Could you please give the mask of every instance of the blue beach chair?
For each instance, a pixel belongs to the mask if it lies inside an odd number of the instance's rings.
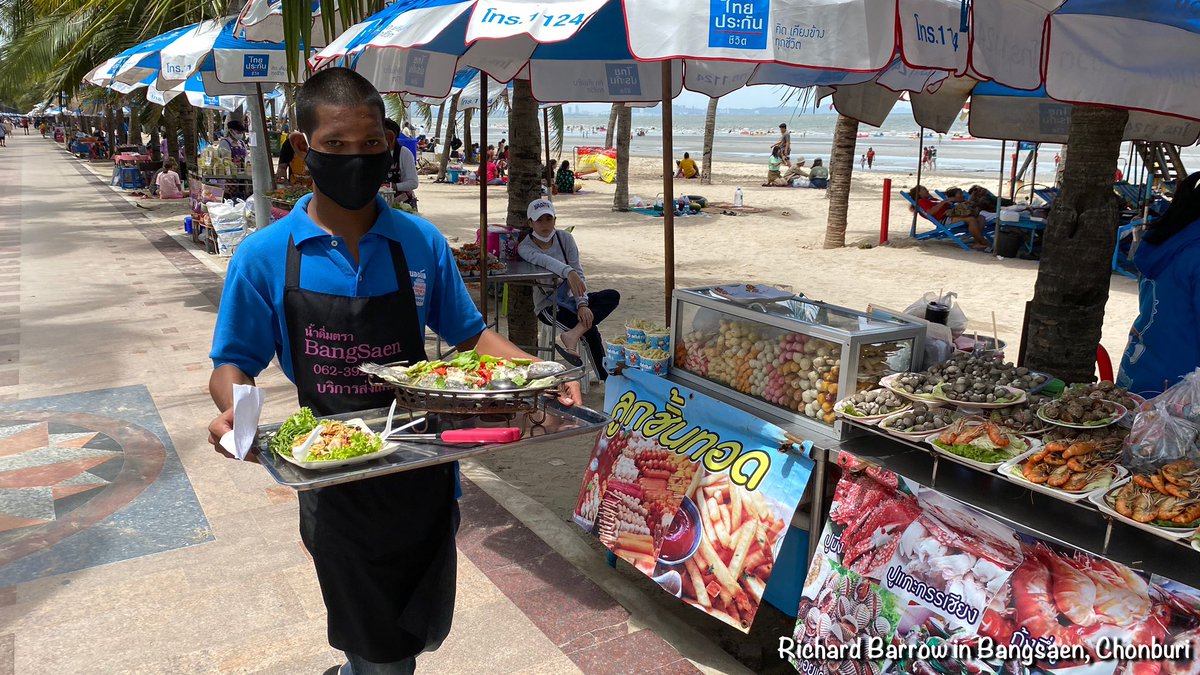
[[[915,239],[921,241],[944,239],[951,240],[961,248],[968,251],[972,251],[971,245],[972,239],[969,233],[966,223],[957,223],[950,225],[945,224],[935,218],[919,206],[915,200],[905,191],[901,190],[900,194],[912,207],[918,215],[934,225],[934,229],[918,233],[915,222],[909,235]]]

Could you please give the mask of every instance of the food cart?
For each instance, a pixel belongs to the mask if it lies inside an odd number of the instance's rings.
[[[620,357],[604,409],[616,419],[602,434],[585,477],[575,518],[615,552],[686,602],[746,631],[761,597],[797,618],[791,662],[803,673],[1024,672],[1013,664],[1046,672],[1113,672],[1172,655],[1166,647],[1188,645],[1200,632],[1200,542],[1195,523],[1138,522],[1145,515],[1115,502],[1142,489],[1130,480],[1159,482],[1193,505],[1195,466],[1129,471],[1117,462],[1138,403],[1107,384],[1067,388],[1060,401],[1080,402],[1080,419],[1041,390],[1051,379],[983,357],[958,356],[923,376],[898,380],[921,366],[926,326],[901,316],[835,307],[764,286],[738,284],[675,290],[672,327],[674,365],[665,379],[629,372],[637,354]],[[806,493],[807,504],[794,512],[786,539],[805,538],[807,553],[778,566],[789,548],[782,537],[768,537],[768,551],[751,542],[753,581],[731,591],[720,579],[728,572],[746,574],[744,543],[723,529],[730,506],[785,492],[768,477],[758,486],[717,479],[725,454],[691,452],[660,431],[660,416],[674,407],[685,427],[741,429],[740,453],[756,447],[811,467],[781,478]],[[678,564],[672,519],[656,524],[654,480],[665,476],[668,490],[679,478],[644,458],[666,449],[669,460],[686,459],[704,476],[674,517],[704,522],[714,529],[712,550]],[[1057,592],[1071,582],[1126,603],[1122,612]],[[901,646],[976,647],[998,647],[990,652],[905,653]],[[973,456],[969,437],[998,453],[1012,442],[1012,457]],[[877,644],[879,653],[829,653],[829,646]],[[1119,644],[1159,644],[1164,650],[1137,654],[1108,649]],[[628,532],[639,527],[641,511],[648,514],[645,545]],[[904,428],[918,418],[937,419],[941,429]],[[1059,465],[1064,481],[1045,482]],[[1172,502],[1150,496],[1159,509]],[[1015,414],[1023,406],[1037,416]],[[933,418],[934,409],[954,413]]]

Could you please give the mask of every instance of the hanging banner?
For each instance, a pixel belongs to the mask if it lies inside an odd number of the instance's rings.
[[[797,444],[780,429],[749,414],[670,381],[643,372],[628,370],[607,380],[605,409],[614,419],[602,433],[592,453],[575,511],[576,522],[597,536],[612,551],[650,577],[667,592],[741,630],[749,631],[788,527],[810,477],[813,462],[798,452],[810,450],[811,443]]]
[[[1083,675],[1200,673],[1200,591],[1010,528],[986,514],[889,471],[862,463],[844,454],[839,461],[844,471],[803,590],[794,637],[782,639],[781,650],[802,674],[849,673],[1037,673]]]

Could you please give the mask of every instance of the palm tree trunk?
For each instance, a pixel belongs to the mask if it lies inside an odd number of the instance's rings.
[[[178,110],[182,96],[177,96],[164,107],[163,116],[164,130],[167,152],[167,157],[178,159],[179,152],[178,135]]]
[[[829,207],[824,248],[839,248],[845,246],[847,224],[849,195],[854,165],[854,155],[859,121],[839,114],[836,125],[829,166],[830,176],[827,195],[829,202]]]
[[[442,141],[442,148],[440,166],[437,179],[441,182],[445,180],[450,151],[450,144],[455,132],[455,124],[460,93],[455,93],[451,100],[449,114],[447,120],[446,136]]]
[[[613,211],[629,211],[629,156],[631,135],[631,107],[621,104],[618,114],[618,130],[616,134],[617,155],[616,178],[616,189],[614,194]],[[664,195],[664,200],[668,205],[672,199],[671,195]],[[668,129],[663,133],[670,133]]]
[[[110,149],[114,147],[117,141],[114,109],[112,103],[106,105],[104,109],[103,122],[110,146]]]
[[[1043,241],[1043,249],[1033,300],[1030,304],[1025,366],[1053,374],[1068,382],[1090,382],[1094,378],[1096,349],[1099,344],[1111,278],[1111,261],[1116,241],[1119,211],[1117,199],[1112,189],[1113,168],[1118,160],[1123,133],[1128,120],[1127,111],[1078,104],[1073,110],[1069,133],[1070,155],[1064,162],[1062,190],[1053,203]]]
[[[473,109],[468,109],[463,111],[463,144],[464,161],[473,141],[472,134]],[[482,155],[484,151],[481,147],[480,154]]]
[[[183,147],[184,165],[180,167],[180,171],[184,172],[189,168],[197,168],[198,149],[197,118],[197,109],[191,105],[184,95],[176,98],[183,101],[180,107],[178,120],[183,139]],[[259,138],[265,143],[265,137],[259,129]],[[258,120],[253,120],[255,127],[261,126]]]
[[[152,157],[152,161],[159,162],[164,160],[161,150],[160,121],[165,122],[165,108],[162,108],[157,115],[154,115],[150,124],[150,132],[149,149]],[[180,176],[185,180],[186,176]]]
[[[435,132],[431,138],[440,139],[441,137],[444,115],[446,107],[446,103],[444,101],[438,108],[438,113]]]
[[[130,142],[137,145],[141,145],[142,141],[140,117],[142,105],[137,102],[131,101],[130,108],[128,137]]]
[[[529,203],[541,197],[541,167],[538,121],[538,104],[533,97],[530,80],[516,79],[513,84],[512,103],[509,112],[509,172],[507,217],[506,222],[510,227],[528,228],[527,210]],[[519,345],[532,345],[537,343],[537,322],[534,311],[531,287],[522,285],[509,287],[509,309],[508,313],[509,339]]]
[[[718,98],[711,98],[708,105],[705,123],[702,164],[701,181],[702,184],[711,184],[712,180],[711,175],[711,171],[713,147],[713,143],[715,131]]]
[[[116,130],[116,141],[115,145],[123,145],[128,144],[128,136],[125,125],[125,115],[123,109],[123,103],[119,103],[114,109],[114,118]]]
[[[618,114],[623,105],[619,103],[615,103],[611,106],[608,124],[606,128],[605,148],[609,148],[613,147],[615,127],[618,121]]]

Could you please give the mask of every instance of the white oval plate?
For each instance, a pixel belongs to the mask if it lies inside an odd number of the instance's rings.
[[[358,464],[367,462],[387,456],[399,449],[400,445],[395,443],[385,443],[380,450],[373,453],[340,460],[300,461],[289,455],[280,455],[283,459],[296,466],[311,470],[326,470]],[[373,436],[376,435],[360,417],[345,421],[348,425],[353,426],[364,432]],[[314,442],[324,427],[324,423],[317,426],[308,436],[301,447],[306,448]]]
[[[1042,421],[1055,426],[1077,429],[1087,430],[1104,428],[1118,422],[1127,414],[1127,410],[1118,403],[1108,402],[1117,409],[1114,413],[1113,417],[1109,422],[1102,424],[1085,425],[1068,423],[1050,419],[1043,415],[1043,410],[1046,406],[1039,408],[1036,414]]]
[[[918,442],[924,441],[931,435],[939,435],[951,426],[949,425],[931,430],[912,432],[903,432],[894,430],[886,426],[889,420],[894,417],[898,417],[911,411],[909,410],[903,410],[892,414],[880,420],[877,426],[886,433],[902,439]]]
[[[1124,516],[1117,512],[1108,504],[1106,496],[1129,481],[1131,479],[1127,478],[1116,482],[1107,490],[1091,492],[1087,498],[1102,512],[1129,525],[1167,539],[1180,540],[1190,537],[1197,532],[1197,528],[1166,528],[1138,522]]]
[[[936,445],[934,442],[941,432],[934,434],[930,434],[926,439],[926,443],[936,452],[956,462],[988,472],[994,471],[1006,462],[1012,461],[1013,458],[999,462],[991,463],[987,463],[981,462],[967,458],[949,451]],[[1032,451],[1035,447],[1040,447],[1040,442],[1033,439],[1023,438]]]
[[[880,379],[879,384],[884,387],[892,391],[898,395],[913,401],[918,401],[928,403],[942,403],[932,395],[910,393],[892,385],[898,377],[909,373],[895,373],[887,376]]]
[[[1107,484],[1082,492],[1071,492],[1052,487],[1047,485],[1034,483],[1025,478],[1021,473],[1020,466],[1026,459],[1040,450],[1041,446],[1040,440],[1036,447],[1031,445],[1031,449],[1001,465],[997,470],[1001,477],[1009,481],[1035,491],[1070,502],[1077,502],[1087,498],[1094,492],[1105,492],[1122,482],[1129,472],[1122,466],[1116,464],[1113,468],[1113,476]]]
[[[959,401],[935,394],[937,400],[941,402],[961,408],[973,408],[983,410],[999,409],[1021,404],[1027,400],[1027,396],[1025,391],[1017,388],[1004,386],[1004,388],[1016,397],[1012,400],[1001,403],[982,403]]]
[[[906,412],[912,408],[911,403],[907,403],[896,409],[885,414],[869,416],[859,416],[846,413],[841,410],[843,406],[848,405],[848,399],[843,399],[834,404],[834,411],[837,416],[847,419],[866,424],[874,424],[894,414]]]

